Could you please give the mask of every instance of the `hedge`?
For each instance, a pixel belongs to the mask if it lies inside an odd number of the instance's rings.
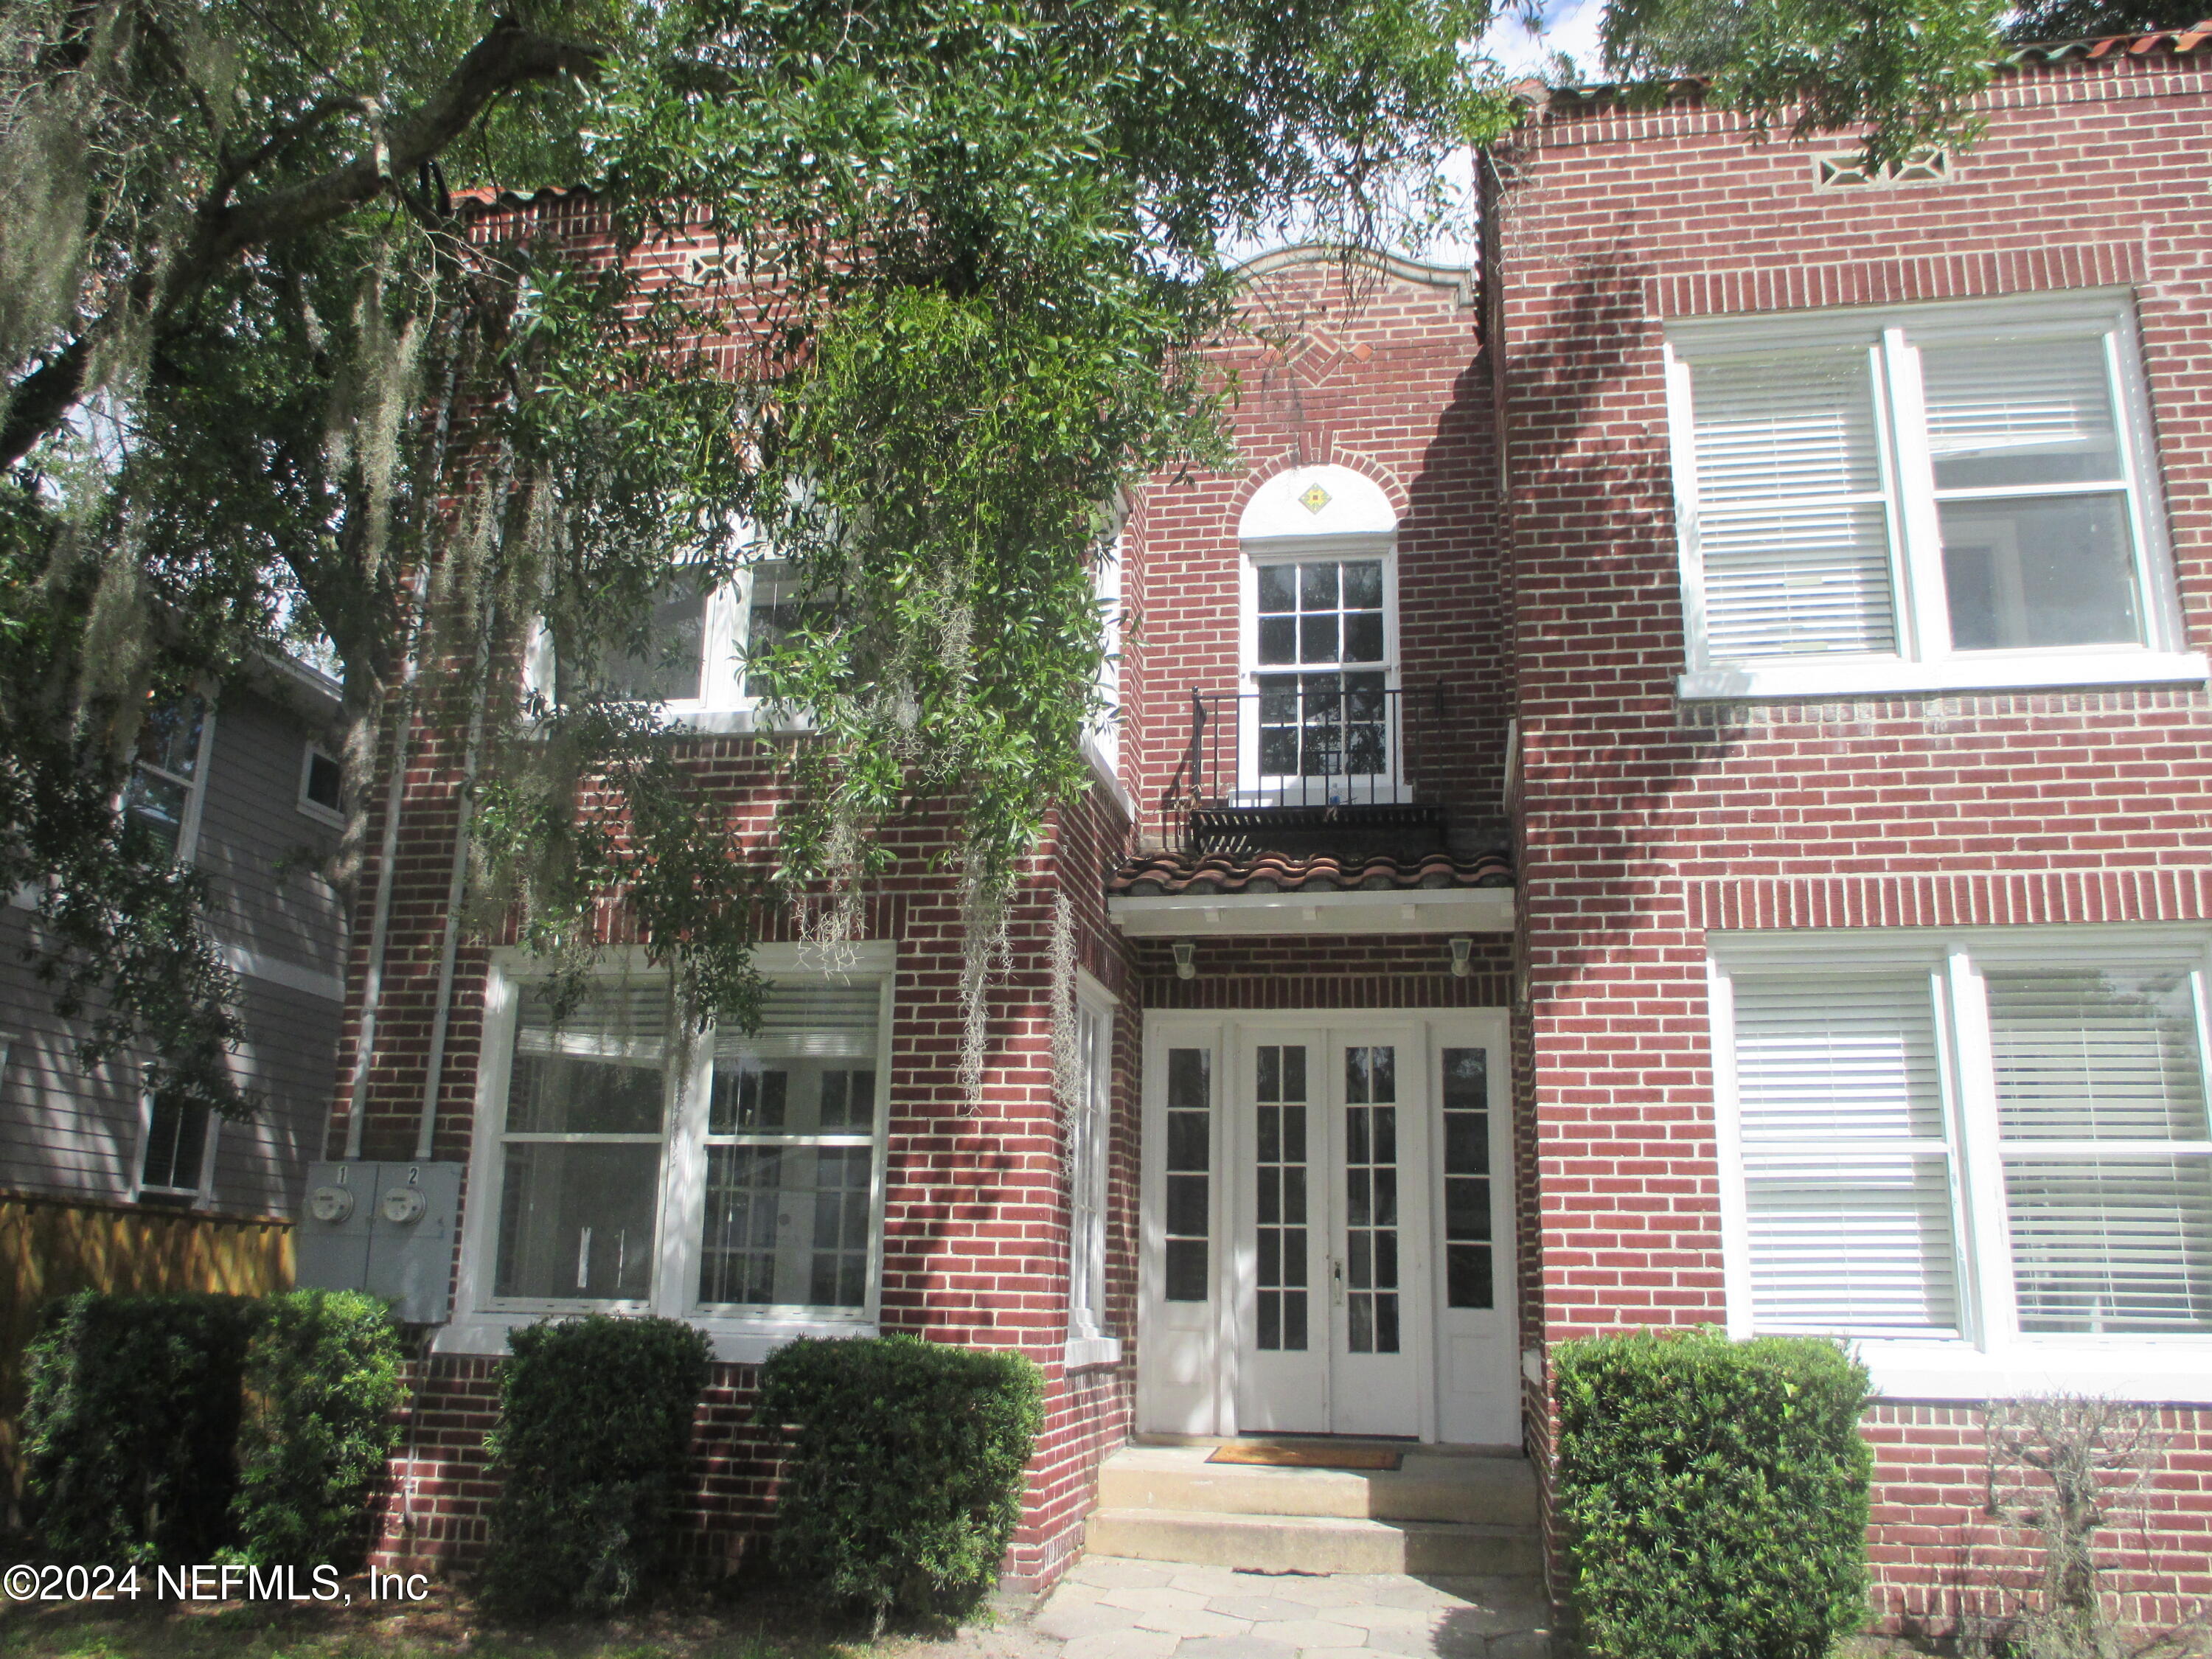
[[[672,1569],[675,1504],[683,1484],[694,1414],[709,1372],[710,1350],[705,1336],[681,1321],[592,1316],[556,1322],[548,1320],[510,1333],[511,1356],[501,1368],[500,1419],[489,1444],[504,1487],[494,1511],[483,1584],[485,1602],[510,1617],[570,1609],[607,1613],[639,1599]]]
[[[239,1540],[237,1558],[253,1564],[332,1564],[349,1572],[362,1565],[369,1541],[369,1495],[383,1475],[398,1433],[393,1415],[402,1398],[398,1336],[383,1302],[363,1292],[302,1290],[271,1297],[261,1304],[244,1362],[245,1411],[239,1437],[239,1491],[231,1508]]]
[[[215,1295],[113,1295],[87,1291],[52,1304],[26,1354],[27,1397],[21,1419],[24,1451],[23,1516],[30,1536],[56,1560],[182,1565],[209,1560],[230,1535],[229,1506],[236,1486],[242,1366],[257,1304],[248,1298]]]
[[[936,1346],[909,1336],[861,1340],[801,1339],[772,1354],[761,1370],[759,1416],[765,1424],[797,1425],[776,1514],[775,1557],[787,1571],[820,1580],[833,1595],[868,1608],[879,1628],[890,1613],[957,1617],[990,1591],[1019,1517],[1026,1469],[1042,1421],[1042,1373],[1023,1355]]]
[[[1559,1465],[1557,1498],[1570,1566],[1571,1605],[1591,1659],[1818,1659],[1866,1619],[1864,1553],[1871,1454],[1856,1429],[1869,1392],[1866,1370],[1828,1340],[1770,1338],[1735,1343],[1714,1333],[1669,1333],[1565,1342],[1555,1352]]]

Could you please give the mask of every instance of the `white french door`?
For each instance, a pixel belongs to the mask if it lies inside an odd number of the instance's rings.
[[[1427,1336],[1417,1311],[1426,1305],[1429,1218],[1419,1134],[1407,1133],[1421,1116],[1401,1107],[1425,1098],[1418,1031],[1376,1028],[1352,1042],[1336,1032],[1245,1040],[1239,1055],[1237,1126],[1249,1159],[1237,1172],[1234,1252],[1252,1263],[1236,1315],[1239,1351],[1237,1431],[1417,1436],[1421,1427],[1419,1373]]]
[[[1367,1013],[1336,1012],[1200,1017],[1155,1013],[1147,1018],[1144,1210],[1146,1267],[1139,1372],[1139,1427],[1174,1433],[1344,1433],[1490,1443],[1519,1440],[1519,1376],[1512,1314],[1504,1014],[1492,1011]]]

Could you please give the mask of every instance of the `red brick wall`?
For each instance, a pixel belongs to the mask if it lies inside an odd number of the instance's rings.
[[[1543,1326],[1549,1340],[1624,1326],[1717,1322],[1723,1308],[1705,974],[1706,929],[2203,919],[2212,858],[2212,711],[2202,688],[1977,694],[1693,707],[1675,701],[1684,644],[1661,367],[1662,318],[1704,313],[1949,298],[2114,283],[2134,286],[2190,647],[2212,645],[2212,252],[2200,175],[2212,128],[2205,59],[2156,55],[2007,74],[1987,101],[1990,131],[1943,185],[1817,192],[1808,157],[1850,141],[1750,143],[1725,113],[1685,106],[1644,113],[1562,106],[1510,155],[1499,231],[1517,713],[1524,746],[1518,854],[1534,1054],[1528,1080],[1540,1188]],[[1882,1461],[1874,1550],[1885,1613],[1934,1620],[1978,1501],[1979,1432],[1968,1409],[1893,1403],[1869,1419]],[[2149,1547],[2128,1576],[2136,1615],[2154,1621],[2204,1589],[2212,1544],[2212,1422],[2179,1411]]]
[[[1121,937],[1105,922],[1104,875],[1127,850],[1128,824],[1103,789],[1071,808],[1036,856],[1012,910],[1009,971],[992,992],[990,1049],[981,1091],[972,1102],[958,1085],[959,981],[967,946],[955,884],[935,860],[954,843],[953,817],[941,807],[883,830],[901,857],[896,872],[871,890],[863,936],[896,941],[881,1325],[947,1341],[1021,1349],[1046,1368],[1048,1414],[1008,1573],[1032,1585],[1048,1583],[1079,1545],[1098,1457],[1127,1437],[1134,1365],[1137,1003]],[[369,1158],[410,1157],[425,1085],[458,801],[459,718],[434,704],[458,680],[431,665],[424,671],[422,717],[411,736],[374,1061],[368,1072],[362,1152]],[[1115,1029],[1115,1134],[1109,1181],[1109,1320],[1127,1344],[1120,1365],[1063,1376],[1068,1224],[1062,1133],[1053,1072],[1052,939],[1056,897],[1064,890],[1072,901],[1076,959],[1122,999]],[[441,1355],[432,1363],[396,1473],[381,1548],[385,1554],[464,1565],[481,1553],[493,1491],[481,1448],[495,1400],[495,1360]],[[702,1412],[694,1505],[702,1556],[733,1560],[770,1506],[774,1475],[769,1445],[748,1424],[751,1368],[723,1365]],[[473,938],[462,946],[438,1104],[435,1157],[466,1164],[472,1142],[489,951]],[[678,738],[678,756],[763,853],[781,790],[767,757],[749,738]],[[331,1157],[343,1149],[348,1088],[360,1039],[382,830],[383,780],[374,787],[351,959],[340,1082],[327,1143]],[[505,210],[478,222],[478,234],[548,234],[586,252],[605,245],[592,204],[573,196]],[[609,941],[629,939],[626,919],[611,902],[602,919]],[[681,250],[648,248],[641,263],[670,264]],[[764,937],[791,938],[788,921],[769,919]]]
[[[1239,678],[1238,520],[1244,505],[1267,478],[1287,467],[1335,463],[1372,477],[1397,507],[1401,684],[1424,699],[1442,698],[1441,719],[1407,711],[1408,764],[1424,800],[1446,805],[1460,840],[1478,850],[1504,843],[1503,739],[1507,710],[1506,611],[1496,550],[1496,511],[1488,385],[1473,309],[1457,289],[1362,270],[1350,284],[1332,264],[1281,266],[1254,280],[1244,315],[1259,338],[1234,340],[1216,356],[1240,387],[1233,414],[1239,465],[1153,483],[1129,526],[1126,596],[1135,622],[1123,669],[1129,709],[1122,764],[1145,838],[1173,842],[1180,828],[1163,822],[1162,805],[1189,738],[1189,692],[1233,693]]]
[[[990,1058],[978,1101],[958,1087],[959,977],[965,945],[957,897],[942,878],[917,867],[869,902],[866,936],[899,941],[890,1071],[892,1103],[887,1154],[882,1328],[970,1346],[1021,1348],[1047,1370],[1046,1425],[1033,1462],[1024,1521],[1006,1565],[1010,1578],[1035,1587],[1050,1583],[1079,1546],[1099,1458],[1127,1437],[1135,1352],[1136,1005],[1120,938],[1103,927],[1103,870],[1121,849],[1126,826],[1103,793],[1073,808],[1036,861],[1013,915],[1010,974],[994,993]],[[1060,1120],[1053,1087],[1051,940],[1056,891],[1064,883],[1073,904],[1077,959],[1123,1000],[1115,1024],[1115,1127],[1109,1179],[1109,1321],[1126,1343],[1120,1364],[1063,1374],[1068,1228]],[[409,1427],[381,1553],[466,1565],[480,1553],[494,1491],[481,1449],[496,1397],[494,1360],[441,1355]],[[770,1441],[750,1427],[751,1367],[724,1365],[702,1411],[694,1505],[702,1559],[732,1564],[771,1507],[774,1473]],[[404,1156],[422,1083],[427,1017],[393,1012],[428,994],[427,984],[389,977],[367,1155]],[[471,1143],[486,951],[468,951],[446,1075],[452,1098],[440,1124],[439,1156],[465,1161]],[[404,872],[393,933],[392,957],[412,962],[435,947],[430,923]],[[402,836],[409,865],[442,883],[443,857],[420,844],[452,823],[425,813]],[[715,738],[695,745],[708,776],[744,744]],[[915,832],[923,851],[942,843],[941,825]]]

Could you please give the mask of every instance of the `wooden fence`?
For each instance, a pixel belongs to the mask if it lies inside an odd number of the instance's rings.
[[[17,1419],[23,1401],[22,1354],[46,1302],[82,1290],[131,1292],[196,1291],[261,1296],[290,1288],[294,1277],[293,1224],[281,1218],[235,1218],[167,1212],[120,1204],[0,1193],[0,1498],[9,1508],[18,1483]]]

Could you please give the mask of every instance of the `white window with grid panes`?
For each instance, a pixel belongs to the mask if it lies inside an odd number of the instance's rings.
[[[1892,690],[2203,680],[2207,664],[2184,649],[2131,308],[2125,295],[2104,293],[1689,321],[1669,325],[1667,354],[1673,461],[1688,636],[1684,696],[1839,695]]]
[[[1248,673],[1240,714],[1240,796],[1249,804],[1337,805],[1396,800],[1401,775],[1394,557],[1388,538],[1345,538],[1309,542],[1249,543]]]
[[[859,945],[830,973],[797,946],[760,946],[759,963],[770,979],[757,1030],[690,1030],[672,1008],[666,980],[639,970],[594,981],[578,1006],[558,1010],[525,969],[497,975],[491,1000],[460,1303],[449,1348],[499,1352],[512,1325],[562,1312],[654,1313],[702,1323],[726,1358],[758,1357],[775,1339],[872,1329],[878,1302],[890,948]]]
[[[2201,937],[2019,929],[1919,942],[1876,935],[1717,938],[1712,984],[1717,1086],[1721,1095],[1730,1322],[1738,1334],[1822,1333],[1859,1341],[1886,1389],[1967,1395],[1978,1388],[2060,1387],[2170,1399],[2179,1378],[2212,1397],[2212,1124],[2208,1124],[2205,1011],[2206,941]]]
[[[1074,1365],[1105,1364],[1120,1358],[1120,1344],[1109,1321],[1107,1302],[1108,1222],[1112,1120],[1111,1099],[1114,999],[1096,980],[1079,969],[1074,1005],[1073,1092],[1066,1127],[1070,1250],[1066,1363]]]

